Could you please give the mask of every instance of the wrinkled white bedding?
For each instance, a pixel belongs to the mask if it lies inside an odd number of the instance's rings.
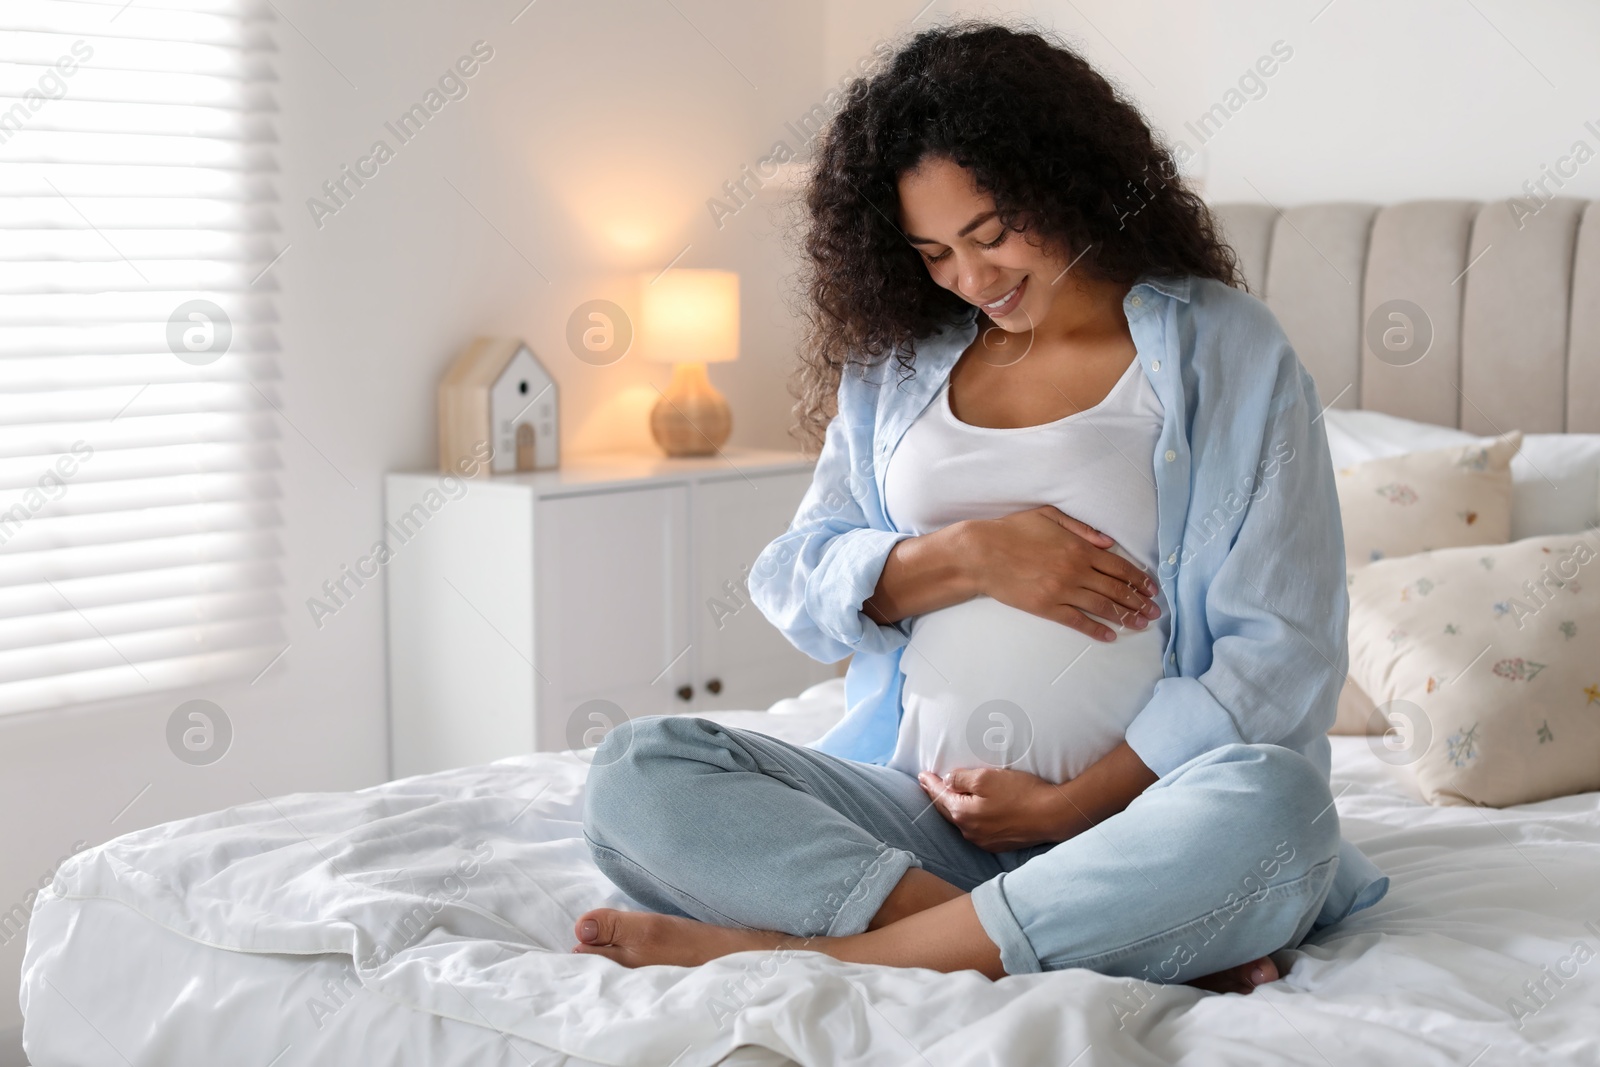
[[[387,784],[357,793],[286,796],[131,834],[69,860],[35,908],[23,973],[24,1042],[35,1067],[119,1065],[484,1065],[785,1063],[830,1064],[1362,1063],[1600,1063],[1600,794],[1586,794],[1503,811],[1423,806],[1401,772],[1375,759],[1364,738],[1334,738],[1334,786],[1346,833],[1394,879],[1386,900],[1280,958],[1288,977],[1248,997],[1220,996],[1073,971],[1002,979],[840,964],[806,952],[781,959],[750,952],[700,968],[627,969],[568,952],[575,915],[595,905],[628,906],[590,863],[578,830],[585,764],[577,754],[540,754]],[[730,713],[716,718],[805,741],[837,717],[842,685],[830,681],[766,713]]]

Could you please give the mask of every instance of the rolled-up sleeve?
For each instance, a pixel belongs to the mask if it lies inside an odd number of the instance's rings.
[[[1314,383],[1290,350],[1278,365],[1280,381],[1266,424],[1258,464],[1234,538],[1219,537],[1197,551],[1226,551],[1208,587],[1191,590],[1179,582],[1179,596],[1203,596],[1211,641],[1209,663],[1182,663],[1183,658],[1203,659],[1205,641],[1180,640],[1180,665],[1197,673],[1162,679],[1125,734],[1129,745],[1155,774],[1164,775],[1196,756],[1229,743],[1270,743],[1301,750],[1331,727],[1348,663],[1348,609],[1343,542],[1333,473]],[[1220,503],[1200,498],[1221,490],[1232,474],[1216,480],[1196,477],[1190,515]],[[1186,539],[1195,536],[1193,520]]]
[[[863,411],[870,415],[870,403],[850,395],[855,384],[847,367],[840,389],[839,413],[829,422],[812,481],[788,530],[768,545],[753,563],[748,584],[753,603],[799,650],[822,662],[834,662],[854,652],[883,653],[907,644],[907,634],[898,626],[878,624],[861,610],[862,603],[873,593],[893,544],[912,536],[873,525],[870,517],[878,512],[872,450],[873,428]]]

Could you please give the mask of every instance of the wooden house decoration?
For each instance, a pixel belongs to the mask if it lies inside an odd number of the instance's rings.
[[[559,464],[559,391],[555,380],[523,341],[515,338],[479,337],[453,361],[439,385],[439,462],[441,471],[461,470],[457,465],[463,459],[481,460],[484,441],[493,450],[490,464],[478,463],[478,476],[556,468]]]

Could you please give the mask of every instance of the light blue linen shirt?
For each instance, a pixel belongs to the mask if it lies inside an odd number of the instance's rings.
[[[1165,410],[1152,464],[1158,515],[1159,582],[1172,616],[1163,677],[1126,732],[1127,743],[1151,770],[1162,776],[1196,756],[1229,743],[1271,743],[1297,750],[1328,774],[1331,727],[1348,662],[1344,548],[1334,478],[1315,385],[1267,305],[1243,291],[1204,277],[1148,277],[1133,286],[1122,302],[1140,363]],[[899,439],[939,389],[977,332],[976,309],[965,321],[916,344],[913,377],[902,381],[896,361],[846,368],[812,482],[789,529],[765,548],[752,566],[748,588],[757,607],[800,650],[825,663],[852,656],[846,676],[846,715],[814,747],[828,754],[884,764],[894,751],[901,713],[900,654],[910,639],[907,624],[880,625],[859,609],[874,590],[892,545],[914,535],[895,529],[883,508],[883,474]],[[1389,881],[1360,851],[1345,841],[1332,891],[1316,924],[1319,928],[1377,902]]]

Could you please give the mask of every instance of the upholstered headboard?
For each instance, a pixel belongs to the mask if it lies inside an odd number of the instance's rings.
[[[1488,435],[1518,428],[1526,432],[1600,432],[1600,202],[1558,198],[1547,202],[1431,200],[1395,204],[1319,203],[1278,210],[1256,202],[1213,204],[1227,239],[1238,254],[1251,291],[1271,306],[1317,386],[1322,403],[1344,408],[1364,408]]]

